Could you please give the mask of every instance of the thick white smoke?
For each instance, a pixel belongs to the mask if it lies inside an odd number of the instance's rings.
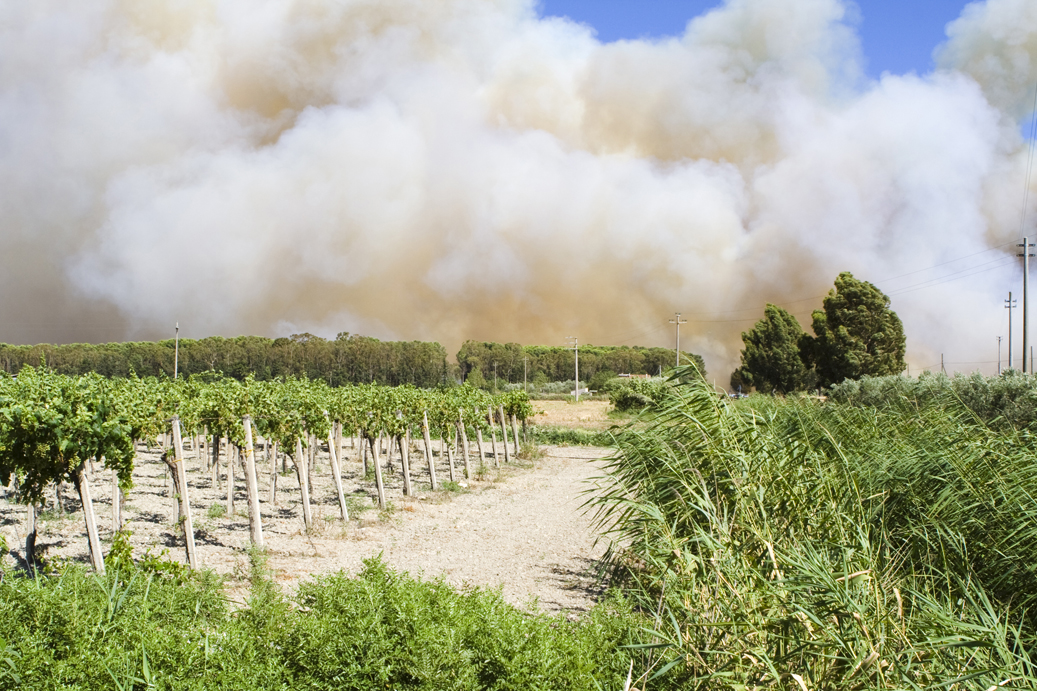
[[[1011,257],[1019,232],[1028,151],[1019,132],[1037,81],[1037,7],[1028,0],[992,0],[971,6],[950,26],[938,73],[866,79],[846,6],[839,0],[734,0],[690,22],[680,39],[600,44],[588,28],[558,19],[539,19],[534,0],[40,0],[0,5],[0,219],[4,240],[0,281],[0,341],[57,341],[166,336],[177,320],[187,335],[352,331],[387,338],[438,339],[452,350],[465,338],[559,344],[570,334],[584,342],[669,344],[672,312],[685,314],[682,345],[703,353],[721,382],[737,361],[740,338],[768,301],[786,304],[804,323],[842,269],[879,284],[904,320],[913,365],[994,360],[997,335],[1007,332],[1001,301],[1021,276]],[[982,271],[930,288],[926,280],[972,267]],[[1036,181],[1026,230],[1034,235]]]

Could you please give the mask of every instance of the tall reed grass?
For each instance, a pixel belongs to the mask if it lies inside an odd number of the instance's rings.
[[[603,533],[611,540],[610,564],[655,619],[648,650],[655,658],[642,672],[641,685],[679,670],[700,688],[776,688],[807,689],[1032,687],[1037,681],[1032,663],[1037,599],[1037,465],[1031,439],[1024,433],[990,429],[965,410],[944,405],[907,409],[880,409],[756,397],[734,404],[719,398],[707,384],[689,377],[687,384],[671,387],[636,430],[616,433],[617,450],[591,501]]]

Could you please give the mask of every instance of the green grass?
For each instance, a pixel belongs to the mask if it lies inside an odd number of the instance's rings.
[[[621,597],[611,598],[577,621],[520,610],[504,602],[499,591],[468,588],[459,592],[440,580],[420,581],[371,559],[359,576],[326,575],[301,586],[293,598],[285,597],[272,582],[261,553],[250,555],[250,594],[244,606],[230,607],[214,576],[203,574],[184,581],[138,570],[114,569],[102,578],[73,566],[57,577],[26,578],[8,572],[0,583],[0,687],[102,689],[125,688],[186,689],[516,689],[621,689],[632,657],[640,659],[640,652],[622,647],[635,640],[640,620]]]
[[[608,447],[614,444],[612,433],[608,431],[599,431],[558,427],[532,425],[529,429],[529,436],[535,443],[556,445],[585,446],[595,446]]]
[[[1028,651],[1033,650],[1037,607],[1037,468],[1031,439],[1024,433],[989,430],[965,409],[943,406],[890,410],[757,397],[730,406],[703,383],[674,387],[652,412],[652,420],[635,431],[620,433],[601,497],[592,500],[601,527],[614,541],[610,556],[613,572],[627,583],[632,597],[655,618],[655,659],[642,672],[643,678],[665,669],[685,669],[702,688],[800,687],[796,675],[808,689],[908,688],[990,688],[1009,678],[1019,687],[1037,684]]]

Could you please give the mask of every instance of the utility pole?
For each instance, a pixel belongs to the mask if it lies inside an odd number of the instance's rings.
[[[1002,371],[1001,364],[1001,349],[1002,337],[998,335],[997,339],[998,345],[998,367],[997,372],[1000,377]]]
[[[575,358],[575,399],[577,403],[579,402],[580,386],[579,378],[578,355],[578,338],[571,336],[566,338],[573,342]]]
[[[681,324],[686,324],[688,320],[681,320],[681,313],[675,313],[675,319],[668,320],[670,321],[668,322],[676,325],[676,343],[675,347],[676,351],[676,366],[680,366],[680,351],[679,328]]]
[[[1005,302],[1005,308],[1009,310],[1008,346],[1008,369],[1011,370],[1013,361],[1012,350],[1012,310],[1016,305],[1016,301],[1013,300],[1011,290],[1008,295],[1008,298]]]
[[[1023,248],[1022,254],[1017,255],[1023,257],[1023,345],[1022,368],[1023,373],[1032,372],[1032,364],[1028,371],[1027,364],[1027,354],[1029,350],[1028,325],[1028,259],[1034,255],[1030,253],[1029,248],[1035,245],[1032,243],[1028,243],[1028,238],[1024,236],[1022,244],[1016,245]]]
[[[175,331],[175,349],[174,372],[174,380],[178,379],[177,378],[178,370],[178,337],[179,327],[178,322],[176,322]]]

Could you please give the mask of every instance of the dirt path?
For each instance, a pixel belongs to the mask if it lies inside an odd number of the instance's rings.
[[[544,457],[494,469],[489,454],[465,489],[431,492],[421,453],[413,454],[418,491],[415,497],[403,497],[400,474],[386,476],[390,511],[381,513],[374,509],[374,483],[364,479],[358,458],[346,456],[343,475],[352,515],[347,524],[341,522],[327,462],[319,457],[314,478],[314,524],[308,536],[303,530],[299,491],[293,473],[279,476],[277,506],[267,503],[269,477],[260,476],[265,539],[275,577],[288,588],[314,575],[343,569],[355,574],[364,559],[381,554],[388,565],[430,578],[442,575],[450,584],[501,587],[508,602],[523,605],[535,600],[546,611],[580,611],[589,608],[599,590],[592,573],[594,559],[603,551],[580,508],[587,479],[600,473],[598,461],[608,450],[577,447],[543,447]],[[226,486],[213,488],[200,460],[193,460],[188,452],[189,480],[199,556],[204,566],[231,577],[231,588],[245,567],[248,530],[244,484],[238,479],[234,515],[219,516],[214,506],[226,505]],[[169,558],[184,560],[182,540],[175,531],[173,500],[168,496],[165,468],[154,452],[141,452],[124,514],[137,558],[149,549],[156,554],[167,548]],[[87,562],[86,538],[78,499],[70,487],[63,495],[64,515],[51,506],[42,516],[38,543],[49,559],[62,558]],[[111,499],[109,475],[99,468],[91,475],[95,505],[106,551],[111,541]],[[25,508],[0,500],[0,529],[17,559],[24,540]],[[437,473],[442,480],[448,479],[448,463],[437,457]]]

